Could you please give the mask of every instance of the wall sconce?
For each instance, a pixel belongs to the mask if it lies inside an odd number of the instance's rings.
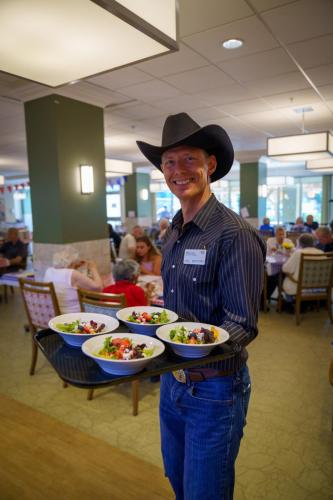
[[[149,193],[148,189],[144,188],[140,190],[140,199],[144,201],[147,201],[149,198]]]
[[[261,184],[263,185],[258,185],[258,196],[264,198],[266,198],[268,193],[268,189],[266,184]]]
[[[81,185],[81,194],[90,194],[94,192],[94,185],[93,170],[93,166],[89,165],[80,165]]]

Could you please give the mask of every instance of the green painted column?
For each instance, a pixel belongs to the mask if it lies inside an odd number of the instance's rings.
[[[258,224],[266,214],[266,192],[267,188],[266,179],[267,172],[266,165],[261,162],[255,162],[253,163],[244,163],[240,165],[240,208],[246,208],[249,214],[249,218],[254,219],[258,219]]]
[[[125,184],[125,216],[127,229],[129,230],[136,224],[144,226],[150,226],[152,223],[152,201],[149,187],[150,185],[150,178],[149,174],[141,173],[135,173],[127,177],[127,181]]]
[[[108,237],[106,219],[104,130],[103,117],[103,109],[55,94],[25,103],[25,115],[33,223],[34,263],[43,261],[42,268],[49,264],[46,254],[50,254],[66,245],[75,243],[79,247],[81,258],[92,258],[97,261],[97,255],[106,257],[108,248],[103,250]],[[80,178],[80,168],[82,164],[92,165],[94,172],[94,193],[81,195]]]

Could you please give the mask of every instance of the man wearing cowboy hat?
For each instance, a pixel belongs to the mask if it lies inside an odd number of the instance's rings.
[[[254,229],[235,213],[217,201],[210,189],[210,184],[227,174],[233,164],[234,152],[230,139],[224,129],[217,125],[200,126],[184,112],[168,117],[164,125],[161,147],[137,141],[140,150],[163,174],[170,190],[180,201],[181,209],[174,217],[165,239],[162,268],[165,306],[187,320],[221,326],[229,333],[233,348],[233,356],[226,360],[195,368],[161,376],[160,415],[162,450],[165,470],[178,500],[232,499],[234,486],[234,466],[243,432],[250,393],[250,380],[246,364],[247,354],[245,346],[257,336],[257,318],[263,279],[265,245]]]

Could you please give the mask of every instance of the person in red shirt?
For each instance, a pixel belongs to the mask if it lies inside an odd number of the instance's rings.
[[[116,293],[114,294],[124,293],[126,297],[127,307],[136,306],[143,306],[148,305],[147,298],[142,288],[135,284],[140,272],[140,265],[135,261],[131,259],[125,259],[116,263],[113,268],[113,276],[116,283],[108,286],[103,289],[103,293]]]

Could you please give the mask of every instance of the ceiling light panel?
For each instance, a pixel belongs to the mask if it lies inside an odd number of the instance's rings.
[[[175,0],[166,0],[164,11],[165,29],[159,20],[158,27],[151,26],[160,3],[153,0],[144,0],[142,3],[150,14],[147,22],[114,1],[106,0],[102,2],[104,8],[89,0],[50,0],[46,2],[41,0],[2,0],[0,4],[0,70],[53,87],[129,64],[177,49],[175,38],[176,28],[176,11]],[[122,15],[122,19],[110,12],[115,6]]]

